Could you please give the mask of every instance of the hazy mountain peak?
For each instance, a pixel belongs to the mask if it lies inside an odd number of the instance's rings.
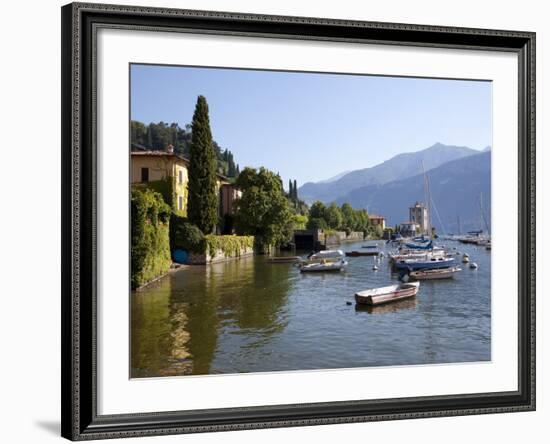
[[[439,141],[429,147],[419,151],[399,154],[373,167],[351,171],[339,178],[315,183],[308,182],[299,188],[299,196],[307,202],[319,200],[329,203],[357,188],[369,185],[379,185],[413,176],[422,172],[422,167],[427,171],[449,161],[475,154],[480,152],[467,147],[461,146],[445,145]]]

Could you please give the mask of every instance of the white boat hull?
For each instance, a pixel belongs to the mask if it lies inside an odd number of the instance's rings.
[[[355,294],[355,299],[358,304],[377,305],[392,302],[416,296],[420,283],[418,282],[414,282],[410,283],[407,283],[372,289],[366,290]]]
[[[444,269],[426,270],[422,271],[422,270],[412,272],[409,274],[409,278],[415,280],[427,280],[446,279],[453,278],[455,273],[462,270],[458,267],[450,267],[452,268]]]

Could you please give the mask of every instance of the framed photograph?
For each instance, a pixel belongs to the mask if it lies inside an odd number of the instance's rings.
[[[62,7],[62,436],[79,440],[535,410],[535,34],[526,32],[74,3]]]

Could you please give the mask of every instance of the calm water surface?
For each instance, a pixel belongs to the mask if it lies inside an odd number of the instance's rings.
[[[490,252],[481,247],[465,245],[447,241],[446,245],[467,253],[480,267],[476,270],[469,269],[467,264],[461,265],[462,271],[451,280],[422,281],[416,298],[373,308],[355,306],[354,293],[359,290],[398,283],[397,276],[391,275],[387,258],[383,258],[378,271],[372,271],[374,259],[370,257],[351,257],[346,272],[302,274],[293,264],[270,264],[261,256],[207,266],[194,266],[176,272],[138,292],[131,295],[131,377],[141,377],[361,367],[372,366],[484,361],[491,359]],[[363,242],[341,246],[343,250],[358,250]]]

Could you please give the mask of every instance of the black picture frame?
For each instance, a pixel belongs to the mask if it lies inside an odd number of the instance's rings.
[[[62,7],[62,128],[62,436],[76,440],[309,425],[523,411],[535,410],[535,33],[525,32],[295,17],[274,16],[80,3],[73,3]],[[519,67],[519,137],[518,141],[519,177],[519,192],[518,345],[518,391],[507,392],[356,401],[163,412],[101,416],[97,414],[96,357],[96,163],[95,38],[98,27],[208,33],[362,43],[369,43],[510,52],[517,54]]]

